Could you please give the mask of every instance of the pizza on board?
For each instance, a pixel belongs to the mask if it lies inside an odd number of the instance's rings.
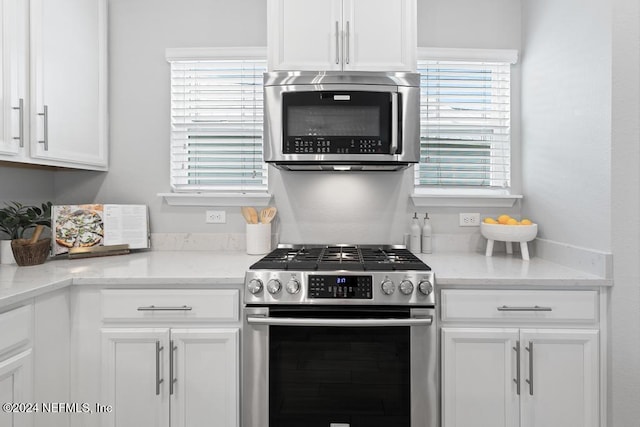
[[[61,246],[69,248],[76,247],[90,247],[95,246],[101,243],[104,235],[104,226],[102,217],[96,210],[88,208],[61,211],[56,222],[56,242]]]

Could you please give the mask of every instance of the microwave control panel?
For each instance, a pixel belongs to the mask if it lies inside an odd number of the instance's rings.
[[[378,137],[333,137],[329,138],[319,137],[293,137],[285,140],[283,150],[284,154],[390,154],[391,150],[390,145]]]

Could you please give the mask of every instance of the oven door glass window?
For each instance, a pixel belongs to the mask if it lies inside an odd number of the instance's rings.
[[[347,425],[351,427],[410,427],[410,327],[379,327],[271,326],[269,356],[270,361],[269,380],[269,427],[329,427],[333,425]],[[327,313],[315,312],[308,317],[342,316],[335,312]],[[382,317],[389,314],[369,313],[362,318]],[[353,317],[353,313],[348,313],[344,317]]]
[[[283,153],[291,154],[390,154],[392,145],[392,95],[387,92],[347,92],[343,91],[331,92],[314,91],[283,93]]]

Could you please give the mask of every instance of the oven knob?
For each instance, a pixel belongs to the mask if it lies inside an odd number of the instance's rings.
[[[249,281],[248,285],[248,289],[251,294],[257,294],[261,292],[263,288],[263,284],[261,280],[259,279],[253,279]]]
[[[392,295],[395,291],[395,285],[392,280],[386,279],[381,284],[381,288],[383,293],[387,295]]]
[[[401,293],[405,295],[409,295],[413,292],[414,288],[414,287],[413,283],[409,280],[404,280],[400,283],[399,288]]]
[[[431,282],[427,280],[424,280],[419,283],[418,287],[421,293],[425,295],[430,295],[433,290],[433,286]]]
[[[271,279],[267,284],[267,289],[270,294],[276,294],[280,292],[282,288],[281,282],[277,279]]]
[[[297,294],[300,290],[300,282],[297,280],[292,278],[288,281],[286,285],[286,289],[289,294]]]

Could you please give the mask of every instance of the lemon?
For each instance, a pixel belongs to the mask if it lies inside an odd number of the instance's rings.
[[[528,219],[522,219],[520,223],[522,225],[532,225],[532,221]]]
[[[517,220],[513,218],[509,218],[506,223],[506,225],[518,225],[520,224]]]
[[[484,219],[483,222],[489,224],[498,224],[498,222],[494,219],[490,217],[488,217]]]
[[[510,219],[512,219],[509,215],[503,214],[504,215],[500,215],[497,220],[499,224],[507,224]]]

